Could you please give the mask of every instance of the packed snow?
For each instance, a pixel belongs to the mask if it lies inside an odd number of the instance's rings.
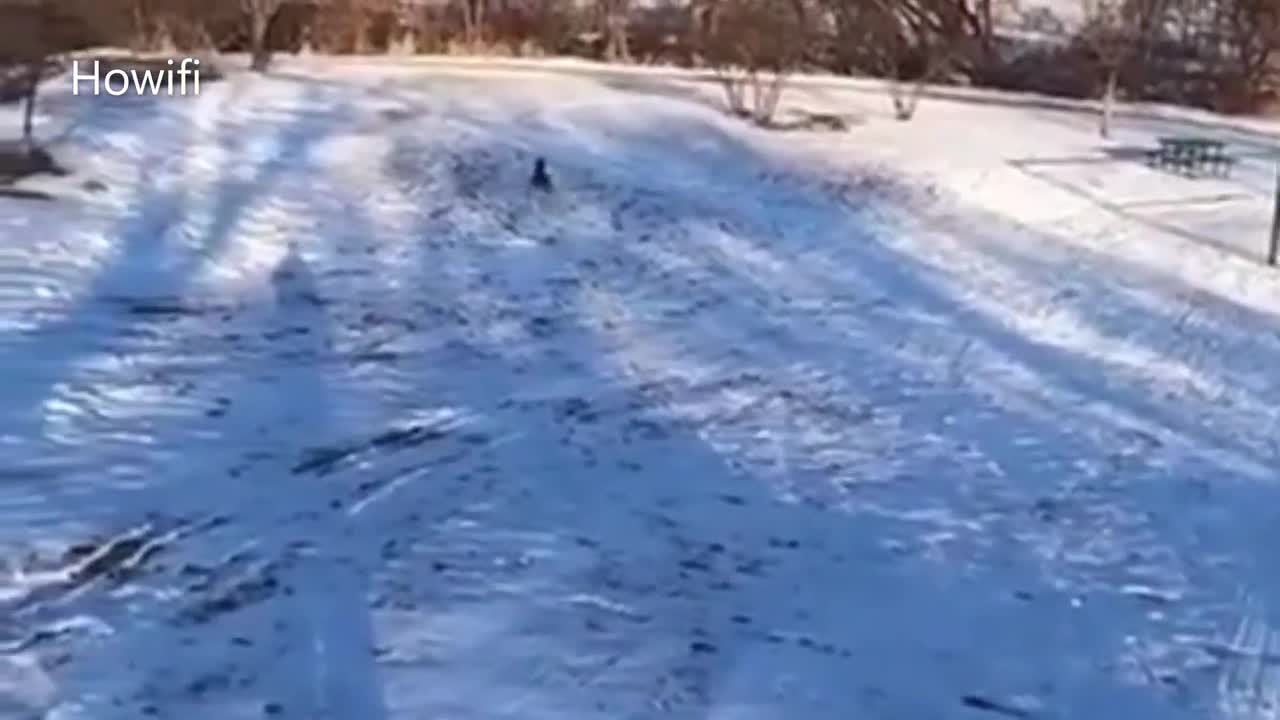
[[[71,174],[21,183],[54,199],[0,199],[0,718],[17,720],[558,718],[1280,718],[1277,428],[1280,388],[1280,275],[1260,262],[1269,228],[1277,135],[1271,125],[1161,108],[1128,108],[1113,141],[1100,141],[1089,109],[976,91],[926,98],[915,121],[900,124],[872,82],[797,81],[787,109],[848,115],[847,133],[757,130],[720,112],[716,87],[689,73],[607,69],[588,65],[334,60],[285,60],[266,78],[235,71],[192,98],[74,98],[64,77],[48,81],[38,131]],[[1242,160],[1230,178],[1188,179],[1145,167],[1132,153],[1165,133],[1220,136]],[[551,191],[530,187],[535,158],[546,158]]]

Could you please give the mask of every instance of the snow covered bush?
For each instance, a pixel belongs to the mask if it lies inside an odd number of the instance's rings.
[[[40,83],[57,55],[83,45],[89,36],[79,17],[71,12],[67,3],[32,0],[9,0],[0,4],[0,95],[22,100],[24,107],[22,115],[21,146],[26,153],[34,150],[34,112]]]

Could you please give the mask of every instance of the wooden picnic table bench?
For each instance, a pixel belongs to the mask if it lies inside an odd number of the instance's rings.
[[[1149,163],[1159,167],[1168,167],[1186,172],[1191,175],[1206,169],[1211,173],[1224,176],[1228,176],[1237,159],[1226,153],[1226,144],[1222,141],[1210,138],[1192,137],[1158,137],[1159,148],[1148,152]]]

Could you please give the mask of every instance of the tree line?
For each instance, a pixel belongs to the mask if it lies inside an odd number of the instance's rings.
[[[250,51],[255,68],[265,70],[274,52],[495,54],[519,56],[571,55],[624,63],[658,63],[708,68],[721,80],[732,109],[763,122],[773,114],[787,76],[804,70],[885,78],[897,116],[908,120],[915,112],[927,83],[951,83],[1103,99],[1106,109],[1118,98],[1175,102],[1237,112],[1256,111],[1273,101],[1275,54],[1280,42],[1280,0],[1053,0],[1049,4],[1019,7],[1020,0],[0,0],[0,65],[31,67],[31,60],[78,46],[105,45],[154,52]],[[1109,126],[1109,111],[1101,113],[1104,135]]]

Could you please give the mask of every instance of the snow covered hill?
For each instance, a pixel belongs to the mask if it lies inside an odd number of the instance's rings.
[[[713,88],[670,75],[321,60],[287,63],[267,79],[234,73],[193,99],[73,98],[52,84],[40,131],[73,175],[25,183],[57,199],[0,201],[0,718],[115,719],[815,718],[1276,718],[1279,714],[1277,418],[1280,401],[1280,277],[1257,262],[1269,221],[1273,130],[1189,113],[1129,115],[1115,144],[1098,143],[1089,114],[1006,100],[928,100],[910,125],[888,119],[888,100],[856,84],[804,86],[790,97],[797,106],[862,115],[849,134],[756,131],[721,115]],[[1123,150],[1169,131],[1214,132],[1245,157],[1233,179],[1189,181],[1126,160]],[[528,175],[535,157],[546,157],[555,191],[532,192]]]

